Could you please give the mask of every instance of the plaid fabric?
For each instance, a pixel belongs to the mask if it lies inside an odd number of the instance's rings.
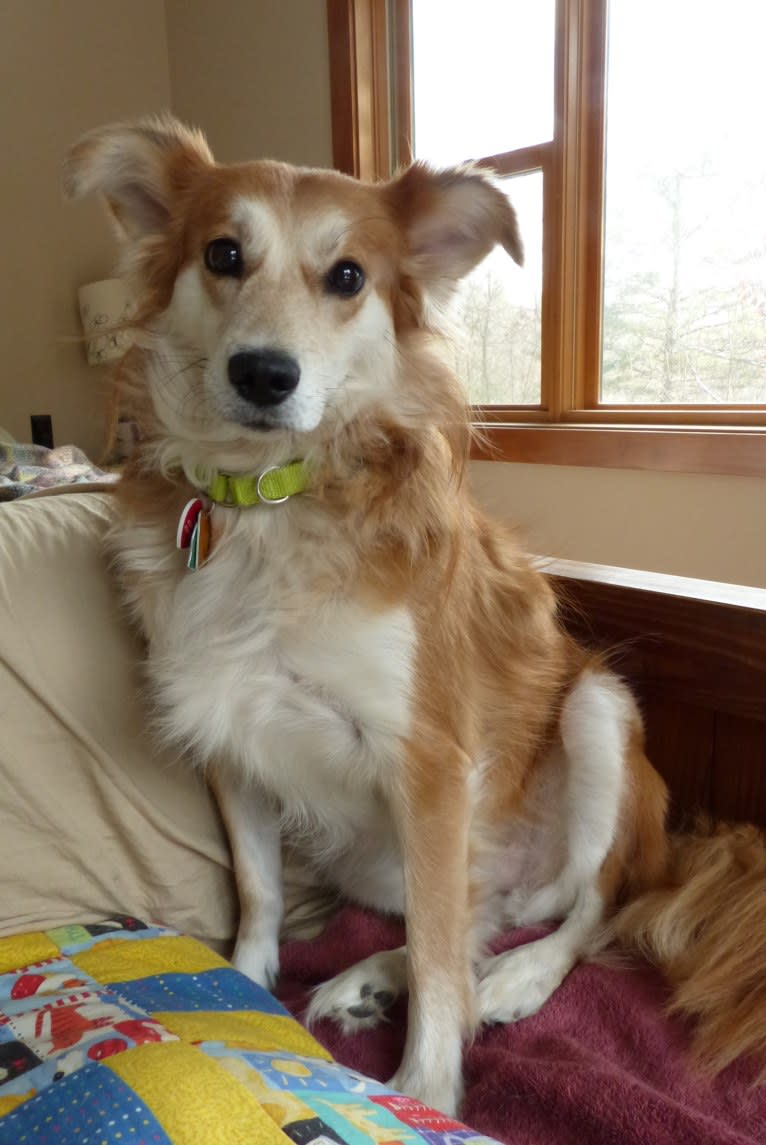
[[[118,916],[95,925],[72,926],[0,939],[0,1145],[285,1145],[286,1141],[302,1145],[366,1145],[370,1142],[407,1145],[491,1145],[489,1139],[332,1061],[328,1053],[267,993],[197,941],[126,916]]]

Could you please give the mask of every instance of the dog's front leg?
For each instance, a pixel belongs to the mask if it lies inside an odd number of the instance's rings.
[[[408,1028],[403,1060],[390,1085],[448,1114],[456,1114],[462,1095],[462,1042],[474,1029],[475,985],[470,953],[468,842],[471,811],[468,790],[469,761],[456,744],[410,745],[401,786],[393,798],[404,860],[409,999]]]
[[[279,934],[283,910],[281,847],[279,815],[266,793],[257,785],[246,786],[235,782],[221,769],[210,779],[229,837],[240,902],[240,920],[233,962],[237,968],[261,985],[271,989],[277,979],[279,968]]]

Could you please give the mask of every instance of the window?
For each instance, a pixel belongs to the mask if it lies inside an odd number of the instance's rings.
[[[759,0],[672,0],[455,0],[329,0],[335,163],[363,176],[382,175],[414,155],[442,164],[474,158],[500,175],[519,214],[528,260],[523,274],[496,255],[466,280],[459,301],[467,340],[456,347],[456,364],[498,455],[516,459],[766,475],[766,147],[760,145],[760,47],[766,39],[766,9]]]
[[[481,0],[469,8],[455,0],[410,0],[413,109],[411,132],[413,155],[442,167],[469,159],[483,160],[499,175],[517,213],[525,250],[525,265],[520,271],[501,250],[493,253],[460,287],[456,301],[456,367],[474,406],[515,406],[540,409],[544,402],[541,369],[544,206],[544,163],[547,167],[553,152],[554,98],[555,0]],[[511,50],[521,25],[524,29],[523,51]]]
[[[694,0],[618,0],[609,5],[606,105],[604,282],[600,401],[611,404],[741,405],[766,402],[766,154],[761,124],[763,47],[766,42],[766,10],[760,0],[728,0],[725,5]],[[651,82],[647,83],[647,61],[651,61]]]

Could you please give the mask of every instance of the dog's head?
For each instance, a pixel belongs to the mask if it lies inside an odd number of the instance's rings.
[[[403,386],[402,338],[427,327],[428,305],[444,300],[463,277],[499,242],[518,263],[523,259],[515,215],[505,195],[477,170],[459,169],[438,172],[418,163],[388,182],[367,185],[334,172],[296,168],[269,160],[223,167],[215,163],[202,136],[169,118],[105,127],[86,136],[71,151],[66,166],[66,188],[74,198],[96,191],[105,197],[123,245],[124,263],[137,291],[141,321],[152,329],[166,366],[155,377],[154,403],[161,422],[176,435],[192,434],[220,442],[265,437],[321,434],[378,405],[393,407]]]

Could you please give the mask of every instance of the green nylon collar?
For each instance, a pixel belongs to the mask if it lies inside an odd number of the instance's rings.
[[[218,471],[203,491],[213,503],[243,508],[261,504],[278,504],[303,491],[308,487],[308,472],[303,461],[295,461],[287,465],[270,467],[259,474],[234,474]]]

